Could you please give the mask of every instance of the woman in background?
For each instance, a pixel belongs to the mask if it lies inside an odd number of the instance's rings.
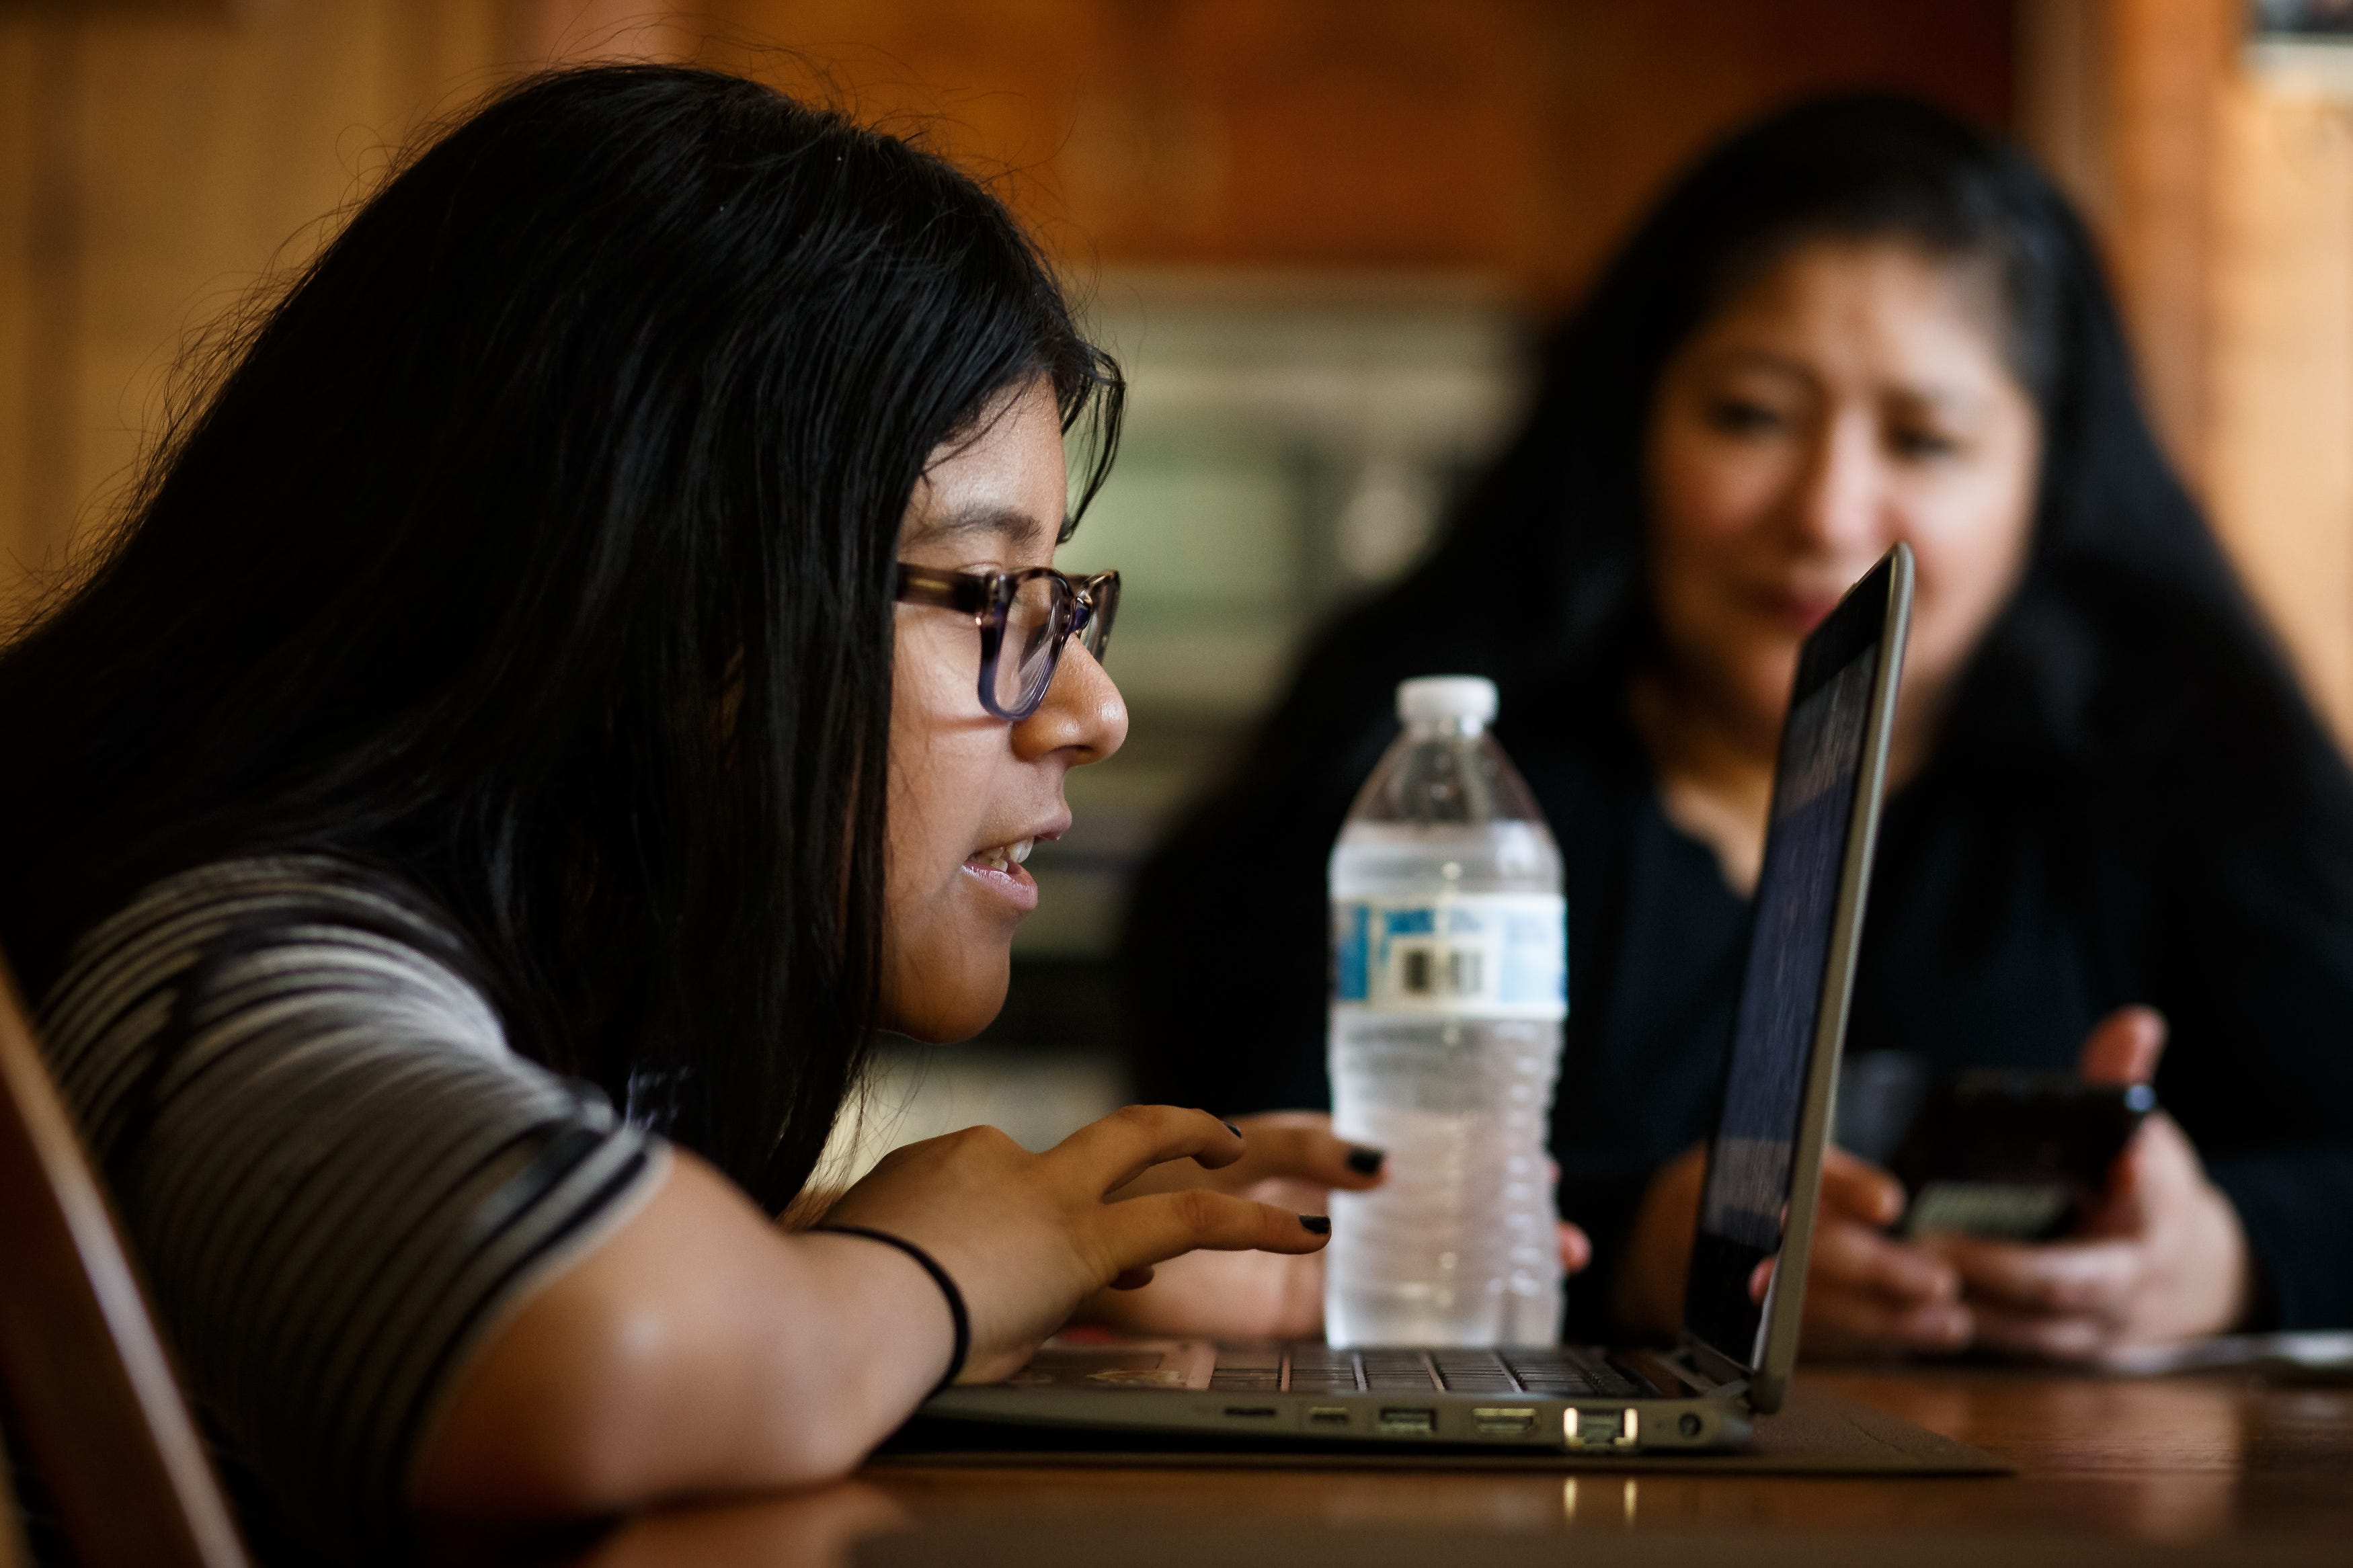
[[[1730,141],[1672,190],[1549,344],[1535,409],[1425,566],[1324,637],[1235,782],[1178,831],[1144,875],[1124,952],[1148,1093],[1228,1105],[1323,1105],[1324,858],[1357,788],[1393,733],[1392,687],[1412,674],[1485,672],[1503,687],[1499,736],[1543,802],[1566,858],[1571,1009],[1554,1128],[1563,1208],[1592,1233],[1598,1268],[1570,1290],[1572,1332],[1674,1327],[1707,1131],[1796,648],[1841,594],[1899,538],[1918,554],[1918,597],[1848,1051],[1905,1051],[1940,1075],[1973,1067],[2078,1068],[2090,1079],[2154,1079],[2161,1101],[2081,1235],[2042,1246],[1890,1237],[1905,1196],[1884,1172],[1834,1155],[1808,1293],[1806,1342],[1813,1351],[1993,1349],[2065,1359],[2242,1327],[2353,1324],[2353,783],[2149,434],[2091,244],[2062,197],[2020,153],[1923,105],[1858,98],[1795,108]],[[1248,877],[1249,897],[1198,870],[1214,860]]]
[[[1318,1128],[1239,1131],[1198,1111],[1133,1107],[1037,1155],[980,1128],[894,1152],[807,1233],[771,1221],[805,1184],[876,1028],[944,1042],[976,1032],[1003,1001],[1011,933],[1038,894],[1019,862],[1068,824],[1063,775],[1121,745],[1125,710],[1098,663],[1118,584],[1050,571],[1067,521],[1064,430],[1094,420],[1107,462],[1120,387],[1007,211],[940,160],[741,79],[649,66],[557,73],[507,92],[391,179],[264,318],[161,455],[119,541],[87,579],[0,654],[0,941],[40,1006],[45,1047],[113,1189],[202,1412],[249,1499],[248,1526],[348,1556],[403,1552],[417,1512],[470,1519],[601,1512],[667,1496],[828,1479],[848,1468],[945,1378],[1006,1376],[1086,1298],[1193,1247],[1314,1250],[1324,1221],[1209,1188],[1273,1176],[1363,1187],[1375,1178]]]

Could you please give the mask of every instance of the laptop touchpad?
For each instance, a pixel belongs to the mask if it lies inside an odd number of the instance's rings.
[[[1144,1388],[1182,1389],[1206,1387],[1215,1352],[1207,1344],[1179,1342],[1155,1342],[1114,1346],[1048,1344],[1040,1349],[1021,1371],[1006,1381],[1008,1386],[1041,1386],[1120,1390]]]

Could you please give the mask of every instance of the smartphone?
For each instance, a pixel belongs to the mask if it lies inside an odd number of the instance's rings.
[[[2105,1189],[2112,1166],[2157,1101],[2149,1085],[2088,1084],[2070,1073],[1983,1069],[1957,1076],[1931,1095],[1888,1163],[1912,1197],[1897,1230],[1906,1236],[1947,1232],[2027,1241],[2051,1240],[2076,1228],[2085,1210]]]

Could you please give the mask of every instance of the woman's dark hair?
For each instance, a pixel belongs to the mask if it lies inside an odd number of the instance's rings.
[[[855,1071],[877,1009],[895,538],[925,460],[1028,380],[1050,381],[1068,427],[1090,421],[1098,483],[1117,434],[1117,372],[1077,333],[1050,271],[999,201],[939,158],[751,82],[702,70],[636,65],[556,72],[505,90],[393,176],[262,319],[153,462],[117,543],[76,589],[0,656],[0,935],[37,995],[75,936],[156,877],[231,853],[323,850],[393,874],[450,916],[522,1051],[658,1108],[669,1129],[775,1208],[805,1182]]]
[[[1978,647],[1938,740],[1936,766],[1973,780],[2080,777],[2085,758],[2121,775],[2120,809],[2179,813],[2204,836],[2261,839],[2269,864],[2338,879],[2353,862],[2353,797],[2343,763],[2150,433],[2094,245],[2065,200],[2022,152],[1941,111],[1909,100],[1871,94],[1810,101],[1765,119],[1713,150],[1671,187],[1545,346],[1534,407],[1499,458],[1470,486],[1433,555],[1399,584],[1345,616],[1319,641],[1244,767],[1242,790],[1207,805],[1145,878],[1125,947],[1135,993],[1153,992],[1154,950],[1181,942],[1183,856],[1209,843],[1301,900],[1294,924],[1320,921],[1321,858],[1383,744],[1396,681],[1437,670],[1490,674],[1504,686],[1503,725],[1553,742],[1570,717],[1620,703],[1633,668],[1659,652],[1643,558],[1645,433],[1662,369],[1697,328],[1777,256],[1816,239],[1894,239],[1981,270],[1996,283],[2002,352],[2040,412],[2043,456],[2030,563],[2018,591]],[[1314,1030],[1320,1001],[1303,986],[1276,1029]],[[1257,824],[1279,822],[1283,843],[1268,842]]]

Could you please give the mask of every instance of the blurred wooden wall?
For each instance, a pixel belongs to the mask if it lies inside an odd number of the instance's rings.
[[[0,616],[26,585],[59,565],[77,522],[98,522],[160,417],[167,374],[198,330],[231,309],[274,268],[299,264],[332,227],[333,215],[385,164],[386,152],[428,111],[492,85],[520,40],[500,0],[0,0]]]
[[[2240,46],[2246,8],[2237,0],[2024,0],[2020,8],[2020,128],[2094,220],[2117,283],[2150,405],[2169,451],[2197,489],[2252,590],[2340,741],[2353,742],[2353,106],[2315,86],[2246,67]]]
[[[722,0],[717,34],[803,41],[840,63],[839,73],[871,107],[935,112],[966,154],[1025,169],[1031,213],[1078,254],[1115,261],[1332,268],[1375,266],[1467,268],[1504,274],[1546,302],[1567,297],[1668,174],[1712,137],[1768,107],[1821,89],[1873,83],[1924,93],[1986,122],[2009,123],[2012,81],[2011,6],[2004,0],[1073,0],[961,8],[937,0]],[[754,48],[732,57],[754,71],[775,63]],[[981,83],[944,95],[907,82]]]
[[[1008,174],[1007,191],[1071,262],[1470,269],[1505,275],[1543,302],[1567,296],[1660,178],[1712,134],[1766,106],[1818,88],[1872,81],[1911,87],[1995,123],[2010,114],[2010,31],[2006,0],[712,0],[677,8],[620,0],[0,0],[0,596],[59,562],[79,524],[85,539],[130,471],[186,337],[277,267],[297,263],[413,128],[534,63],[598,55],[691,57],[750,70],[922,132],[975,166]]]
[[[2077,195],[2104,237],[2159,424],[2327,710],[2353,735],[2353,147],[2344,110],[2239,70],[2240,0],[0,0],[0,607],[105,518],[190,334],[276,268],[298,262],[416,128],[534,63],[601,55],[696,58],[748,70],[924,133],[1003,186],[1070,263],[1472,270],[1507,278],[1540,307],[1568,299],[1665,174],[1729,125],[1806,91],[1865,83],[1909,89],[2026,136]]]

